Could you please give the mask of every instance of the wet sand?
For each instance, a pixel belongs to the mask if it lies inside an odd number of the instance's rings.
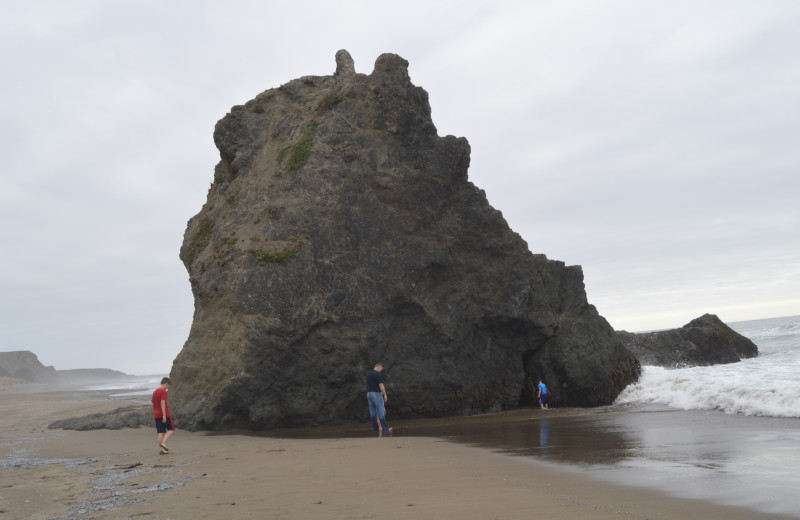
[[[590,409],[562,408],[543,410],[529,408],[477,416],[394,422],[396,435],[434,437],[460,444],[557,465],[561,470],[570,469],[583,475],[634,487],[660,491],[678,497],[711,501],[717,504],[748,508],[758,512],[787,514],[800,518],[800,502],[797,497],[800,433],[798,419],[736,415],[704,410],[680,410],[660,405],[640,404],[602,407]],[[340,438],[366,435],[365,427],[341,426],[337,427],[294,429],[266,433],[285,438]]]
[[[554,519],[665,519],[715,519],[790,518],[696,500],[675,498],[657,491],[613,484],[573,470],[523,457],[514,457],[433,437],[411,436],[412,427],[401,425],[392,436],[373,438],[365,427],[363,436],[354,435],[350,426],[350,438],[287,438],[244,435],[213,435],[178,431],[170,441],[170,455],[158,455],[154,428],[83,432],[48,430],[46,425],[58,419],[111,410],[129,403],[96,392],[58,391],[19,385],[0,389],[0,517],[18,519],[68,518],[72,519],[331,518],[513,519],[535,517]]]

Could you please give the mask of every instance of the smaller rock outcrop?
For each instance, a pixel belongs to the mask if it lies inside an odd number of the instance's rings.
[[[153,423],[153,414],[152,407],[148,406],[129,406],[116,409],[110,412],[104,413],[98,413],[55,421],[48,426],[49,429],[58,429],[84,431],[105,429],[112,430],[118,430],[124,428],[137,428],[143,426],[151,426]]]
[[[720,320],[716,315],[706,314],[677,329],[644,333],[632,333],[624,331],[617,331],[617,335],[623,343],[638,359],[642,365],[669,367],[704,366],[737,362],[743,359],[758,356],[758,348],[752,341],[736,332]]]
[[[53,383],[58,381],[57,371],[51,366],[45,366],[40,362],[35,354],[29,351],[14,351],[10,352],[0,352],[0,375],[33,383]]]

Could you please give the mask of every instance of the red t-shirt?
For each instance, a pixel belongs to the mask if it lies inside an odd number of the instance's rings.
[[[161,401],[165,401],[165,406],[167,417],[171,417],[168,406],[167,397],[168,399],[168,393],[166,389],[160,387],[153,392],[152,402],[154,407],[154,412],[155,418],[163,418],[162,414]]]

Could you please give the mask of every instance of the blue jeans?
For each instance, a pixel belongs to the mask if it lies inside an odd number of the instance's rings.
[[[369,411],[373,429],[374,431],[378,431],[378,421],[380,421],[381,427],[385,430],[389,429],[385,419],[385,408],[382,394],[379,392],[367,392],[367,398],[369,406]]]

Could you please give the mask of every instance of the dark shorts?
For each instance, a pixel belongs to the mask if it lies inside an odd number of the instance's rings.
[[[156,418],[155,421],[157,433],[165,433],[169,430],[173,430],[174,427],[170,418],[164,419],[160,418]]]
[[[542,394],[539,400],[542,405],[544,405],[548,404],[548,400],[549,394]]]

